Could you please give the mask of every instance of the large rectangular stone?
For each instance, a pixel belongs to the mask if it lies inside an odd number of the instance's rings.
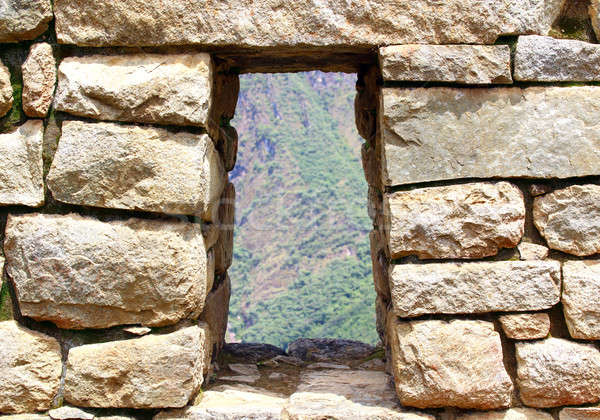
[[[56,109],[79,116],[103,120],[129,121],[171,125],[184,125],[208,127],[212,102],[212,91],[213,67],[210,56],[204,53],[184,54],[140,54],[104,55],[94,55],[82,57],[67,57],[61,63],[58,70],[58,83],[54,104]]]
[[[516,45],[515,63],[515,79],[521,81],[557,82],[600,81],[600,45],[569,39],[555,39],[550,37],[538,36],[520,36]]]
[[[397,315],[403,317],[412,317],[427,314],[464,314],[503,311],[530,311],[547,309],[559,302],[561,289],[561,269],[559,261],[502,261],[496,262],[409,264],[390,266],[390,280],[393,308]]]
[[[511,248],[518,244],[524,232],[525,216],[525,205],[522,193],[516,186],[506,182],[494,183],[472,183],[442,187],[431,187],[384,194],[384,205],[386,221],[385,226],[389,249],[392,259],[414,254],[422,259],[465,258],[481,258],[497,254],[500,248]]]
[[[510,49],[508,45],[483,46],[479,45],[424,45],[413,44],[379,48],[379,55],[380,63],[383,79],[388,81],[443,82],[469,84],[504,84],[512,82]]]
[[[62,134],[48,178],[48,185],[55,199],[67,203],[101,207],[179,214],[196,215],[207,221],[216,219],[220,199],[227,177],[221,159],[208,135],[201,135],[182,132],[177,133],[158,128],[106,123],[88,123],[76,121],[63,122]]]
[[[148,408],[184,407],[198,391],[203,381],[202,375],[204,354],[207,334],[206,327],[193,326],[179,330],[173,333],[161,335],[150,335],[135,339],[97,344],[85,345],[73,348],[69,352],[67,363],[64,392],[66,402],[83,407]]]
[[[57,35],[60,43],[94,46],[146,46],[195,44],[217,46],[254,47],[360,46],[415,43],[444,44],[493,43],[499,35],[527,33],[546,34],[559,13],[564,0],[523,0],[491,1],[469,0],[434,2],[430,0],[393,1],[385,0],[365,1],[301,0],[294,2],[255,0],[241,2],[237,0],[222,0],[217,2],[206,0],[120,0],[55,0],[54,5]]]
[[[420,408],[453,407],[486,410],[508,407],[511,402],[513,384],[503,365],[503,354],[500,336],[494,329],[494,323],[474,320],[454,320],[449,322],[438,320],[403,322],[389,316],[387,332],[391,347],[393,372],[398,395],[402,404]]]
[[[187,222],[133,219],[122,221],[103,222],[92,218],[75,215],[52,215],[31,214],[20,216],[8,216],[4,248],[7,261],[7,272],[14,282],[21,314],[40,320],[50,321],[62,328],[103,328],[124,324],[141,324],[151,326],[171,325],[184,318],[197,316],[201,313],[207,293],[208,278],[213,276],[208,267],[206,251],[200,225]]]
[[[38,207],[44,204],[43,163],[42,155],[44,126],[42,120],[30,120],[11,133],[0,134],[0,192],[0,205],[22,205]]]
[[[517,177],[556,178],[597,175],[600,171],[600,87],[592,86],[579,87],[481,88],[384,88],[381,97],[380,127],[382,138],[383,184],[389,186],[412,183],[466,178]]]

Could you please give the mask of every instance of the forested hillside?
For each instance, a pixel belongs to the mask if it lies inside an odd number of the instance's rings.
[[[231,339],[249,342],[263,342],[283,346],[299,337],[331,337],[355,339],[372,343],[376,342],[374,299],[369,252],[368,235],[370,224],[366,208],[367,187],[360,162],[360,139],[354,125],[353,107],[355,75],[313,72],[309,73],[241,76],[241,88],[236,117],[233,123],[241,136],[237,167],[230,175],[237,189],[234,261],[230,273],[233,287],[229,330]]]

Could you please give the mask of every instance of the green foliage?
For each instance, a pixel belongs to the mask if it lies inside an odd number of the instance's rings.
[[[12,301],[10,295],[7,282],[4,282],[0,291],[0,321],[5,321],[13,319],[12,305]],[[2,274],[0,271],[0,277]]]
[[[231,303],[230,330],[238,339],[284,346],[299,337],[333,337],[355,339],[372,343],[376,342],[374,299],[368,241],[370,222],[366,213],[367,188],[360,161],[360,141],[354,127],[353,105],[355,80],[351,75],[312,73],[242,76],[238,114],[233,122],[240,134],[239,162],[231,176],[237,190],[234,262],[230,272],[233,289]]]

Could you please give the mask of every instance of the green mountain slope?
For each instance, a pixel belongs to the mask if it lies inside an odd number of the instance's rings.
[[[230,272],[233,287],[230,314],[230,339],[249,342],[262,342],[283,346],[300,337],[331,337],[355,339],[372,343],[376,342],[374,299],[368,243],[370,224],[366,208],[367,187],[360,162],[360,140],[354,125],[353,106],[355,75],[311,72],[309,73],[241,76],[241,88],[236,117],[233,123],[240,135],[238,162],[230,176],[237,189],[234,259]]]

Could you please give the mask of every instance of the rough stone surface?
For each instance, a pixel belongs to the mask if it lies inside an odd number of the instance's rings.
[[[375,289],[378,295],[388,300],[390,299],[390,291],[388,277],[388,270],[389,264],[385,254],[385,241],[383,238],[381,233],[377,230],[372,230],[369,235],[371,252],[372,271]]]
[[[286,401],[285,397],[268,391],[243,385],[226,385],[214,388],[203,393],[201,401],[197,405],[185,409],[165,411],[155,416],[153,420],[215,420],[219,419],[236,420],[280,420],[282,409]]]
[[[489,84],[512,83],[510,55],[509,46],[505,45],[486,46],[464,45],[421,45],[414,44],[386,47],[379,49],[380,64],[383,77],[385,81],[407,81],[446,82],[468,84]]]
[[[540,339],[547,337],[550,331],[550,319],[547,313],[526,313],[524,314],[517,314],[503,315],[499,317],[502,328],[507,337],[511,339],[522,340]]]
[[[11,109],[14,101],[13,94],[13,89],[11,83],[11,75],[9,69],[0,61],[0,117],[5,116]]]
[[[521,242],[518,246],[519,255],[521,260],[542,260],[546,259],[549,253],[549,249],[544,246],[532,243],[525,242]]]
[[[104,120],[130,121],[161,124],[202,126],[207,127],[211,103],[212,75],[212,64],[209,54],[198,53],[194,54],[143,54],[72,57],[62,60],[58,70],[58,85],[55,101],[55,108],[75,115]],[[124,9],[128,9],[124,3],[120,2]],[[94,8],[101,4],[95,1]]]
[[[4,247],[7,264],[7,272],[14,282],[22,314],[40,320],[48,320],[63,328],[103,328],[123,324],[137,324],[156,326],[172,324],[187,316],[200,315],[206,295],[207,273],[206,256],[200,225],[183,222],[131,219],[124,221],[104,222],[75,215],[46,215],[30,214],[21,216],[9,216]]]
[[[525,405],[536,407],[554,407],[566,405],[577,405],[596,402],[600,400],[600,351],[593,345],[578,343],[556,338],[549,338],[544,341],[516,343],[516,354],[518,369],[518,383],[521,399]]]
[[[22,98],[23,110],[27,116],[45,118],[52,103],[57,77],[56,61],[54,57],[52,47],[46,43],[39,43],[31,46],[28,57],[22,66],[23,82],[23,89]]]
[[[573,338],[581,339],[596,340],[600,339],[600,260],[588,260],[584,261],[568,261],[563,264],[563,289],[562,300],[564,313],[568,329]]]
[[[48,27],[48,23],[53,17],[51,0],[4,0],[0,5],[0,43],[5,42],[14,42],[33,39],[45,32]]]
[[[200,318],[208,324],[211,336],[211,341],[215,347],[214,351],[219,352],[225,343],[225,337],[227,329],[230,297],[231,293],[231,282],[229,276],[225,273],[225,278],[220,285],[207,296],[203,312]]]
[[[93,414],[85,412],[85,411],[75,407],[63,406],[49,411],[49,415],[52,420],[93,420],[96,418]]]
[[[542,411],[529,408],[514,408],[509,410],[484,413],[482,412],[465,414],[458,416],[457,420],[551,420],[554,418],[550,414]]]
[[[123,331],[127,332],[127,333],[138,336],[143,336],[148,334],[153,331],[148,327],[128,327],[123,329]]]
[[[215,252],[215,271],[220,274],[225,273],[232,264],[233,255],[235,219],[235,201],[236,193],[234,183],[228,183],[225,187],[219,203],[218,214],[219,234],[219,238],[214,248]]]
[[[233,357],[244,360],[248,363],[257,363],[267,361],[276,357],[286,355],[285,351],[275,346],[267,344],[251,343],[229,343],[224,346],[224,352]]]
[[[579,256],[588,256],[600,252],[600,207],[598,203],[600,199],[600,186],[590,184],[586,185],[575,185],[535,198],[533,212],[535,225],[546,240],[550,248]]]
[[[426,314],[447,314],[523,311],[541,310],[550,308],[560,300],[560,284],[561,278],[560,263],[556,261],[501,261],[495,262],[409,264],[396,265],[390,268],[390,282],[393,307],[396,314],[402,317],[411,317]]]
[[[208,135],[199,135],[183,132],[175,133],[159,128],[107,123],[88,123],[77,121],[65,121],[63,125],[61,138],[47,181],[55,199],[67,203],[103,207],[178,214],[196,215],[209,222],[216,219],[221,194],[227,178],[220,157]]]
[[[596,407],[586,407],[584,408],[565,408],[561,410],[559,416],[559,420],[596,420],[600,419],[600,408]]]
[[[38,207],[44,204],[43,163],[42,156],[44,123],[40,120],[30,120],[23,124],[15,132],[0,135],[0,176],[0,205],[22,205]]]
[[[65,400],[71,404],[84,407],[151,408],[174,407],[184,407],[199,389],[203,381],[202,374],[206,335],[205,329],[194,325],[166,335],[151,335],[135,339],[76,347],[70,350],[67,363],[65,383]]]
[[[0,413],[24,413],[48,410],[52,406],[52,402],[58,391],[62,369],[60,344],[55,339],[43,334],[23,328],[14,321],[0,322],[0,347],[2,351],[0,362]]]
[[[108,0],[96,1],[91,9],[87,0],[57,0],[54,5],[56,17],[56,28],[59,42],[93,46],[128,45],[166,45],[197,44],[217,46],[264,47],[315,46],[355,46],[418,43],[443,44],[470,43],[493,43],[500,34],[536,33],[546,34],[561,10],[562,0],[535,0],[496,2],[482,2],[474,0],[452,1],[435,4],[425,0],[413,0],[408,4],[378,0],[367,3],[355,1],[350,2],[302,0],[294,3],[255,0],[242,3],[230,0],[215,3],[203,0],[165,2],[158,0],[142,2],[134,0],[116,2]]]
[[[8,415],[4,416],[0,415],[0,419],[5,420],[51,420],[50,417],[44,415],[30,414],[19,414],[15,415]]]
[[[461,408],[487,410],[507,407],[510,403],[513,386],[510,378],[504,368],[500,337],[490,322],[463,320],[456,320],[449,322],[434,320],[407,322],[402,322],[391,316],[387,331],[391,344],[393,358],[392,362],[396,386],[400,400],[403,405],[424,408],[452,406]]]
[[[289,344],[287,350],[289,355],[310,362],[340,362],[357,360],[361,360],[370,356],[376,350],[373,346],[363,343],[357,341],[340,339],[312,339],[300,338]]]
[[[388,186],[421,182],[467,178],[512,177],[560,178],[599,174],[600,167],[600,87],[592,86],[563,87],[497,88],[493,89],[436,87],[428,88],[383,88],[380,124],[383,145],[382,150],[383,184]]]
[[[441,187],[424,188],[398,192],[384,195],[384,207],[387,220],[386,227],[389,249],[392,259],[415,253],[420,259],[469,258],[481,258],[497,254],[499,249],[513,247],[518,244],[524,232],[525,216],[525,206],[522,193],[516,186],[506,182],[494,183],[474,183]]]
[[[338,420],[434,420],[434,417],[427,415],[394,410],[383,407],[375,407],[368,405],[357,403],[341,395],[334,393],[325,393],[297,392],[291,396],[282,413],[282,418],[286,420],[315,420],[319,419]]]
[[[517,43],[515,59],[515,79],[521,81],[552,82],[573,81],[600,81],[600,46],[582,41],[566,39],[558,39],[541,36],[520,36]]]

